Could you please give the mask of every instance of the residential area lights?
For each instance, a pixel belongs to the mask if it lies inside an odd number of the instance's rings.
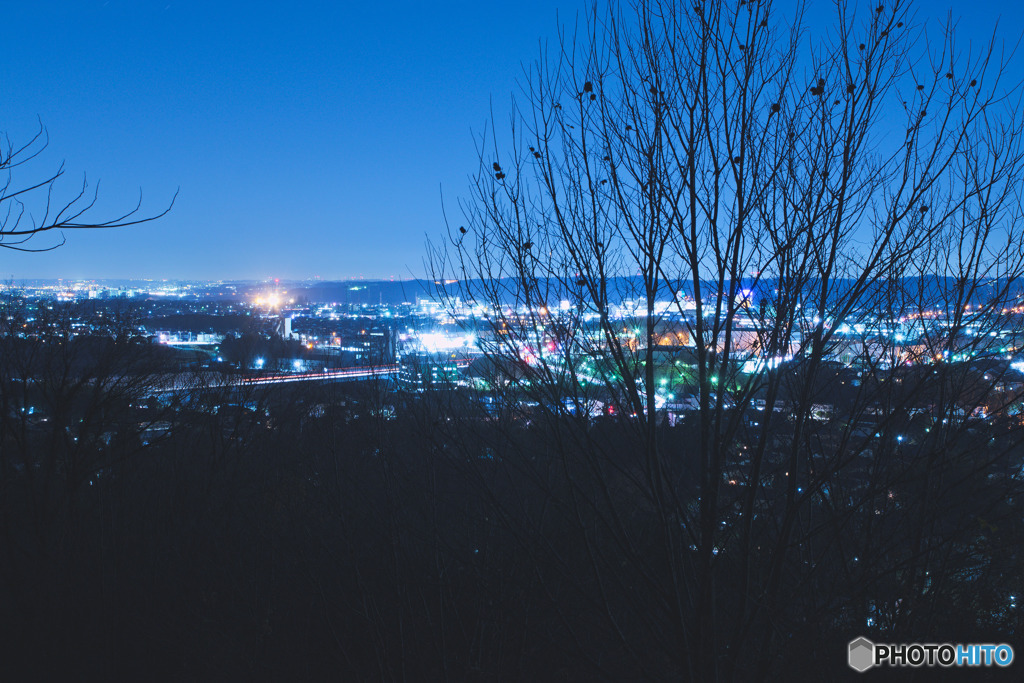
[[[113,327],[115,316],[101,303],[131,295],[144,316],[135,332],[157,343],[190,351],[206,350],[211,360],[247,371],[297,373],[341,367],[348,362],[397,362],[417,354],[464,360],[492,354],[503,348],[519,348],[519,360],[529,366],[554,368],[574,374],[578,386],[608,387],[624,380],[610,365],[601,361],[616,335],[623,351],[636,359],[638,368],[653,360],[659,409],[667,402],[685,403],[700,390],[693,357],[699,342],[691,338],[697,325],[694,301],[655,301],[653,324],[645,318],[650,307],[640,301],[608,302],[606,316],[573,302],[504,307],[417,298],[415,302],[340,303],[323,300],[296,305],[297,292],[256,287],[229,302],[224,287],[215,283],[161,283],[159,297],[154,296],[155,285],[123,290],[66,282],[36,290],[16,290],[20,296],[38,297],[44,307],[62,294],[98,304],[94,312],[72,321],[72,335],[102,334]],[[807,356],[804,335],[811,328],[833,330],[822,356],[824,362],[856,373],[843,378],[839,385],[855,387],[871,378],[883,378],[895,368],[946,364],[1003,362],[1015,375],[999,383],[1000,391],[1010,391],[1024,371],[1024,358],[1014,357],[1024,340],[1014,331],[1024,306],[997,308],[1005,315],[981,325],[973,317],[980,306],[971,304],[968,316],[935,308],[886,316],[873,311],[853,311],[841,321],[808,310],[794,326],[786,344],[773,341],[769,355],[765,341],[776,324],[770,307],[760,306],[755,293],[744,293],[744,308],[716,326],[704,315],[705,349],[728,360],[705,380],[714,392],[724,384],[730,390],[763,373],[781,370]],[[240,328],[226,334],[202,327],[168,330],[156,321],[200,314],[248,316],[262,326],[257,352],[242,360],[224,351],[224,344],[246,333]],[[19,334],[29,338],[39,334],[45,319],[27,315]],[[275,335],[289,345],[286,356],[268,357],[266,345]],[[981,409],[974,417],[988,418],[991,412]],[[726,350],[726,320],[732,325]],[[707,330],[717,329],[718,337],[709,340]],[[993,377],[985,367],[986,382]]]

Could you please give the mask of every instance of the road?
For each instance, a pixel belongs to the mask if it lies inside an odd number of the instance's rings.
[[[173,393],[203,388],[241,387],[288,383],[305,382],[361,381],[374,379],[385,380],[393,379],[398,374],[399,364],[385,364],[387,365],[349,367],[313,372],[254,375],[229,375],[213,372],[168,376],[157,393]],[[468,366],[470,360],[461,359],[455,362],[460,368]]]

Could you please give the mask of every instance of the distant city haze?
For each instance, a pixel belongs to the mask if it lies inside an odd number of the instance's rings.
[[[98,1],[14,4],[5,8],[5,38],[0,44],[4,96],[0,102],[0,128],[15,147],[31,138],[42,121],[50,147],[29,165],[15,170],[14,183],[37,181],[65,164],[57,199],[72,197],[86,174],[91,192],[100,183],[95,216],[109,219],[133,208],[142,190],[142,213],[157,214],[180,192],[171,213],[158,221],[127,229],[66,233],[67,245],[48,253],[0,253],[0,275],[5,279],[52,278],[321,279],[423,277],[424,240],[444,233],[444,209],[458,226],[458,202],[478,164],[477,141],[493,115],[501,148],[508,149],[507,122],[516,83],[545,42],[556,45],[559,22],[571,27],[587,3],[531,0],[515,3],[251,3],[244,6],[215,3]],[[1002,15],[1000,34],[1012,46],[1019,36],[1019,9],[1013,2],[944,1],[927,6],[928,22],[942,17],[947,6],[961,20],[961,35],[984,42]],[[831,2],[810,8],[812,28],[830,26]],[[60,241],[59,236],[40,236],[31,244],[42,249]],[[38,216],[43,206],[30,203],[25,209]]]

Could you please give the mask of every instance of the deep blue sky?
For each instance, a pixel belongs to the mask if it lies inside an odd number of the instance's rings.
[[[523,64],[537,56],[539,41],[556,37],[556,16],[569,21],[586,5],[582,0],[497,2],[183,2],[176,0],[83,0],[7,3],[0,49],[0,128],[16,143],[29,137],[41,117],[49,133],[50,149],[21,177],[31,179],[66,162],[65,191],[72,191],[85,172],[92,183],[100,179],[100,216],[133,206],[142,187],[145,211],[160,211],[180,186],[174,211],[160,221],[131,229],[67,233],[67,245],[46,254],[22,254],[0,249],[0,277],[225,278],[388,277],[422,273],[425,234],[438,235],[443,228],[439,187],[451,207],[477,165],[472,131],[483,130],[492,103],[503,121]],[[1012,40],[1020,33],[1024,11],[1016,2],[937,0],[918,4],[920,14],[938,18],[949,8],[963,17],[965,37],[979,39],[1002,14],[1004,35]],[[811,1],[817,14],[832,4]]]

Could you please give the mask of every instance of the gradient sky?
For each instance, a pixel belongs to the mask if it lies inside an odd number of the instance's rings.
[[[473,132],[483,130],[493,106],[500,122],[506,120],[510,96],[525,63],[537,57],[540,40],[555,40],[558,19],[571,22],[586,3],[580,0],[497,2],[182,2],[174,0],[83,0],[9,3],[4,10],[5,31],[0,46],[0,127],[15,144],[32,136],[40,118],[49,133],[49,149],[15,178],[35,179],[65,163],[64,195],[75,190],[84,173],[92,184],[101,179],[97,217],[133,207],[142,188],[144,212],[160,212],[180,187],[172,213],[156,222],[128,229],[67,233],[67,244],[51,253],[29,254],[0,250],[0,277],[251,279],[288,278],[408,277],[422,274],[425,237],[442,233],[441,188],[450,211],[477,166]],[[983,40],[1002,15],[1001,37],[1017,40],[1024,11],[1017,2],[986,0],[939,0],[917,3],[921,17],[940,18],[951,8],[967,38]],[[810,1],[816,14],[826,12],[831,3]]]

